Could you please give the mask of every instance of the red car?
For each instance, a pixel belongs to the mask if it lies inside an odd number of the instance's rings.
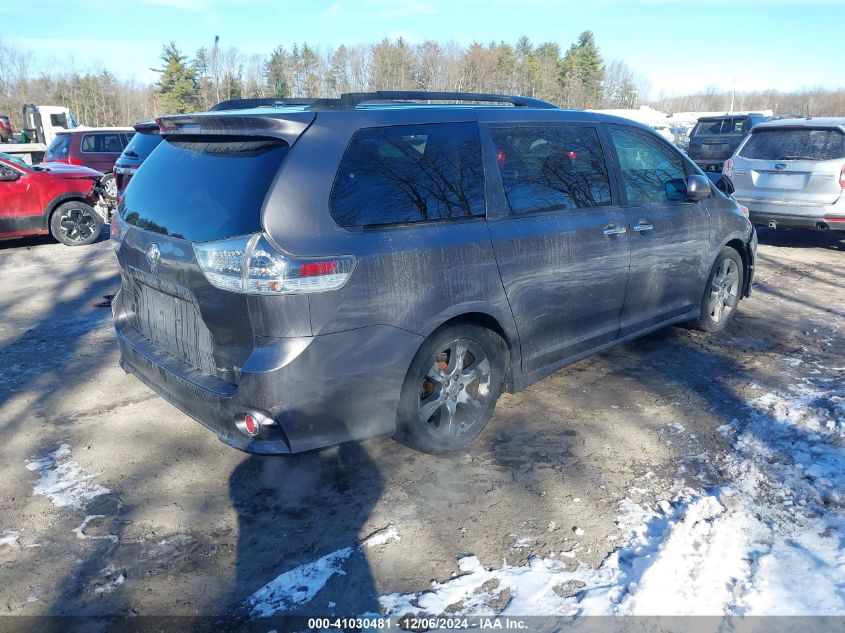
[[[88,167],[58,164],[31,166],[16,157],[0,153],[0,240],[48,233],[64,244],[73,246],[90,244],[99,236],[106,219],[95,207],[100,197],[100,181],[102,174]]]
[[[78,129],[59,132],[44,154],[44,162],[53,162],[84,166],[101,172],[107,176],[103,180],[105,194],[111,199],[116,199],[118,193],[112,172],[115,163],[135,133],[134,128],[94,128]]]

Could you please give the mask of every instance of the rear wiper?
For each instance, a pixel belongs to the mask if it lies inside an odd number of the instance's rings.
[[[139,158],[139,156],[136,152],[129,150],[131,151],[124,151],[123,154],[128,157],[133,158]]]

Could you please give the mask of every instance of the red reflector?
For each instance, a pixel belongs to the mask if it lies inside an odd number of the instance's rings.
[[[497,149],[496,154],[497,161],[499,165],[500,168],[503,168],[506,160],[506,155],[504,151],[500,149]]]
[[[250,435],[255,435],[257,427],[257,423],[254,417],[250,414],[246,414],[244,420],[244,424],[247,431]]]
[[[823,219],[829,222],[845,222],[845,217],[836,217],[830,218],[832,217],[828,217]]]
[[[322,261],[320,262],[316,262],[302,263],[300,266],[300,276],[302,277],[323,275],[332,273],[337,269],[338,265],[336,261]]]

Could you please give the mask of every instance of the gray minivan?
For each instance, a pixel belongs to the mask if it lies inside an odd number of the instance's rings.
[[[225,443],[252,453],[293,453],[386,433],[426,453],[444,453],[464,447],[482,431],[502,390],[516,391],[577,360],[668,325],[685,322],[705,331],[722,331],[750,291],[756,256],[756,234],[738,204],[714,187],[687,157],[649,129],[631,121],[589,112],[567,111],[530,98],[456,93],[377,92],[317,100],[310,104],[168,116],[158,120],[163,140],[137,172],[113,219],[112,233],[123,283],[113,305],[122,366],[167,400],[214,431]]]

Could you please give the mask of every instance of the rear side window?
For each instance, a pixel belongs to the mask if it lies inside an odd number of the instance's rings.
[[[597,130],[590,127],[558,124],[531,126],[493,126],[491,132],[506,197],[512,213],[518,215],[611,205],[611,200],[608,173]]]
[[[331,195],[331,213],[337,223],[345,227],[363,227],[458,219],[485,215],[484,181],[479,134],[476,123],[442,123],[360,129],[354,136],[340,164]]]
[[[610,135],[615,146],[620,165],[627,198],[629,204],[647,204],[686,200],[686,171],[683,160],[676,152],[649,133],[634,129],[618,126],[609,126]]]
[[[83,136],[81,144],[81,151],[88,153],[121,153],[125,145],[125,136],[118,133],[112,133],[110,134],[89,134]]]
[[[120,215],[128,223],[149,231],[197,242],[209,241],[253,233],[261,230],[261,213],[264,200],[288,150],[288,145],[280,140],[249,137],[178,137],[162,142],[134,177],[121,203]]]
[[[156,146],[157,147],[161,141],[161,138],[157,132],[152,134],[137,132],[131,139],[124,150],[124,155],[134,159],[145,160]]]
[[[67,157],[70,146],[70,135],[65,134],[61,134],[55,136],[46,153],[45,158],[48,161]]]
[[[838,130],[828,129],[804,129],[764,128],[755,130],[739,153],[742,158],[766,160],[808,160],[821,161],[845,158],[845,135]]]
[[[748,119],[742,118],[730,119],[721,119],[714,121],[702,121],[697,124],[693,134],[696,135],[720,135],[743,134],[748,128]]]

